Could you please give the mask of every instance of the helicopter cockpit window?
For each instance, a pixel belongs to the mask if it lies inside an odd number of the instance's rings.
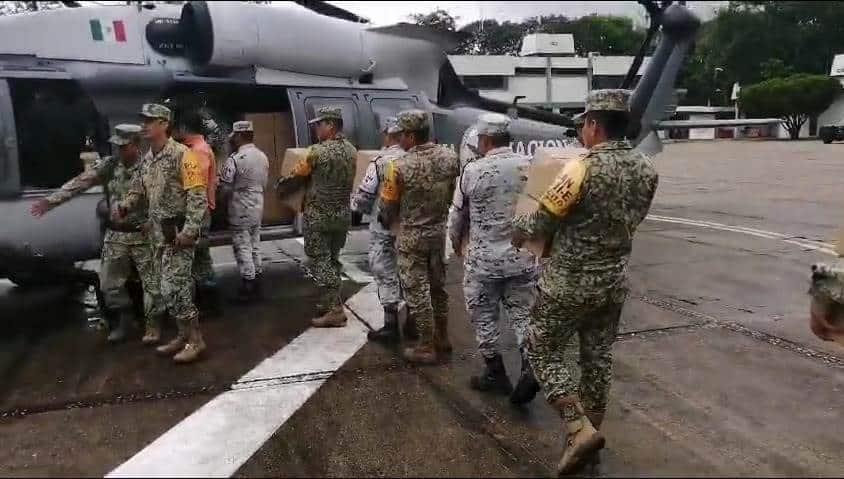
[[[107,141],[107,123],[99,116],[93,103],[77,83],[67,80],[20,79],[10,81],[19,150],[21,185],[23,190],[58,188],[65,182],[82,171],[84,167],[80,154],[88,143],[102,155],[110,154]]]
[[[410,99],[399,99],[391,98],[387,99],[383,98],[376,98],[371,100],[371,104],[372,110],[375,116],[376,125],[381,125],[384,118],[392,116],[394,117],[401,111],[416,108],[416,105],[414,101]]]

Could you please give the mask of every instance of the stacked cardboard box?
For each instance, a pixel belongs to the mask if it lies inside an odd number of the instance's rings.
[[[282,175],[282,165],[289,147],[295,146],[295,142],[292,118],[289,112],[275,112],[273,113],[253,113],[245,115],[244,119],[252,122],[254,130],[254,144],[267,155],[270,164],[267,184],[264,193],[264,211],[262,221],[263,225],[273,225],[291,222],[296,213],[284,204],[275,192],[275,183]]]

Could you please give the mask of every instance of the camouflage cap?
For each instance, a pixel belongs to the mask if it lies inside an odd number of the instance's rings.
[[[628,112],[629,108],[630,90],[622,89],[601,89],[591,91],[587,96],[585,102],[585,111],[579,114],[574,117],[575,124],[582,119],[585,114],[591,111],[611,111]]]
[[[310,124],[314,124],[321,121],[326,120],[332,119],[337,120],[342,120],[342,111],[340,107],[332,106],[322,106],[317,111],[317,116],[308,122]]]
[[[508,133],[511,120],[509,117],[501,114],[493,113],[487,113],[479,116],[475,124],[475,127],[478,135],[499,135]]]
[[[172,115],[171,110],[167,107],[163,105],[153,103],[143,104],[140,112],[140,116],[147,118],[156,118],[168,121],[171,121]]]
[[[137,140],[140,136],[142,129],[139,125],[131,124],[120,124],[114,127],[114,134],[109,138],[109,142],[117,146],[121,146],[129,144]]]
[[[242,132],[253,132],[254,130],[253,123],[250,121],[238,121],[233,123],[232,130],[233,133]]]
[[[399,113],[397,117],[397,123],[396,127],[399,132],[409,132],[418,131],[429,128],[428,114],[424,111],[415,109],[413,110],[406,110]]]
[[[398,133],[399,131],[397,127],[397,118],[391,116],[385,118],[382,122],[380,131],[383,133],[390,134]]]

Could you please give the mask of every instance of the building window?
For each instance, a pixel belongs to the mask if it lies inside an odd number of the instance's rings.
[[[495,76],[488,76],[466,76],[462,77],[464,86],[471,89],[486,90],[506,90],[506,77],[497,75]]]

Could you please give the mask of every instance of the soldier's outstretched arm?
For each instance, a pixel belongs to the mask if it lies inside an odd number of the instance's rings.
[[[458,187],[454,188],[452,205],[449,212],[448,225],[449,238],[453,247],[455,252],[459,255],[462,248],[461,242],[465,239],[465,235],[468,230],[470,224],[469,205],[470,198],[464,193],[468,191],[467,176],[464,169],[464,174],[458,178]]]
[[[378,220],[385,228],[389,228],[399,217],[399,210],[402,187],[402,180],[401,175],[395,160],[391,160],[385,167],[385,176],[379,200],[379,215]]]
[[[113,157],[109,156],[100,160],[91,168],[84,171],[67,182],[57,191],[44,198],[38,200],[31,206],[31,212],[34,216],[39,217],[55,207],[72,199],[93,186],[104,183],[113,171],[117,160]]]
[[[318,153],[312,145],[308,150],[304,158],[300,159],[291,172],[286,176],[279,179],[275,186],[277,193],[280,197],[284,197],[293,193],[306,186],[312,172],[316,157]]]
[[[557,176],[547,190],[540,196],[538,209],[529,215],[516,216],[513,221],[514,244],[519,245],[526,239],[550,239],[560,227],[561,222],[579,202],[586,171],[585,163],[581,160],[574,160],[569,162]]]
[[[376,161],[371,161],[368,166],[363,179],[357,190],[352,196],[350,204],[352,211],[364,214],[370,214],[378,198],[377,194],[379,182],[377,172]]]
[[[210,165],[198,153],[191,151],[187,151],[182,158],[182,184],[186,194],[186,202],[185,223],[179,235],[184,239],[194,240],[198,238],[204,216],[208,207],[207,192],[207,181]]]

